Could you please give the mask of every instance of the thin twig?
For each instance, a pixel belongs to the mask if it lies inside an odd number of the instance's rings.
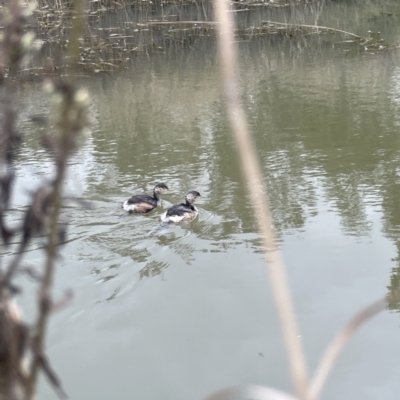
[[[226,100],[228,113],[232,129],[238,148],[243,172],[248,185],[248,190],[252,200],[254,215],[257,222],[264,249],[264,256],[268,266],[273,292],[281,323],[292,376],[298,397],[303,400],[307,399],[308,395],[307,368],[301,342],[299,338],[298,330],[286,276],[284,263],[277,245],[273,224],[261,171],[258,160],[257,153],[251,138],[245,115],[240,103],[235,70],[237,63],[236,49],[234,43],[234,27],[232,13],[228,13],[228,6],[226,0],[216,0],[216,13],[218,24],[220,43],[220,55],[222,71],[223,89]]]
[[[20,138],[16,127],[17,115],[14,105],[13,96],[15,89],[12,78],[16,77],[16,71],[20,68],[25,52],[22,45],[25,19],[23,15],[21,3],[17,0],[9,3],[8,12],[2,11],[0,16],[3,27],[3,35],[0,45],[0,85],[3,89],[0,110],[2,123],[0,130],[0,232],[1,238],[6,245],[15,232],[6,226],[5,219],[8,208],[15,176],[14,161]],[[11,282],[4,282],[7,277],[7,270],[0,268],[0,399],[18,400],[18,391],[21,387],[21,361],[24,349],[25,333],[20,317],[19,310],[12,298],[16,288]],[[22,252],[14,257],[12,265],[13,271],[20,261]]]
[[[311,25],[303,24],[294,24],[278,22],[274,21],[264,20],[262,22],[263,24],[267,24],[282,25],[290,27],[303,27],[322,30],[332,31],[345,34],[351,36],[355,37],[358,39],[366,39],[366,38],[347,31],[342,30],[324,26]]]
[[[183,24],[200,25],[216,25],[217,23],[218,22],[210,21],[150,21],[140,24],[141,25],[185,25]]]
[[[39,314],[36,321],[35,334],[32,345],[34,356],[31,364],[30,375],[24,400],[33,400],[39,369],[44,367],[43,358],[45,354],[44,347],[48,322],[52,309],[51,288],[52,288],[55,269],[55,263],[60,243],[59,230],[59,215],[62,203],[62,187],[68,164],[68,158],[76,148],[76,140],[82,129],[82,115],[77,113],[74,83],[75,79],[72,74],[69,84],[63,82],[57,85],[57,91],[62,95],[63,101],[60,105],[58,126],[60,130],[59,140],[48,135],[44,137],[45,146],[54,152],[56,172],[56,176],[52,184],[53,192],[51,199],[51,210],[49,218],[49,225],[47,251],[47,255],[44,272],[39,291]],[[74,18],[72,26],[71,40],[68,47],[68,54],[75,61],[79,55],[79,39],[82,34],[84,23],[84,18]],[[48,368],[44,369],[50,381],[57,390],[59,395],[64,396],[59,380],[54,380],[55,374]],[[79,15],[83,16],[83,0],[74,0],[74,8]]]
[[[52,287],[58,243],[58,227],[59,213],[61,206],[61,190],[66,170],[67,156],[58,158],[63,162],[58,162],[57,175],[53,185],[53,189],[52,208],[49,220],[49,227],[47,253],[45,268],[39,291],[39,315],[36,324],[36,332],[33,345],[35,350],[32,362],[30,376],[26,393],[26,400],[31,400],[34,396],[36,386],[37,376],[39,369],[42,365],[42,359],[38,355],[44,354],[44,344],[46,335],[46,331],[48,319],[51,312],[51,297],[50,292]],[[68,135],[67,129],[64,129],[63,135]]]
[[[385,309],[387,302],[385,298],[383,298],[371,304],[357,313],[336,336],[328,346],[323,356],[311,382],[309,400],[318,400],[321,394],[323,387],[330,372],[335,362],[343,348],[358,329],[366,322],[374,316]]]

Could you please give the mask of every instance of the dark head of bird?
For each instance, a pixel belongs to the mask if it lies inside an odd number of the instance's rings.
[[[154,188],[154,193],[155,193],[159,194],[164,192],[168,190],[169,189],[167,185],[163,183],[161,183],[157,184]]]
[[[190,191],[186,196],[186,201],[188,204],[192,204],[197,198],[201,197],[200,193],[196,191]]]

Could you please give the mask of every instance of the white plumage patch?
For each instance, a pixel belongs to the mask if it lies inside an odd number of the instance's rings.
[[[171,222],[176,223],[181,222],[184,218],[184,216],[173,215],[171,216],[167,216],[167,212],[163,213],[160,218],[162,222]]]
[[[129,212],[130,211],[135,211],[136,207],[136,205],[134,204],[128,204],[128,201],[125,201],[122,205],[122,207],[124,210]]]
[[[180,216],[174,215],[168,217],[169,221],[176,223],[181,222],[183,219],[184,221],[184,216]]]
[[[196,218],[197,214],[197,211],[193,213],[186,213],[182,215],[173,215],[167,216],[167,212],[166,212],[160,216],[162,217],[160,217],[163,222],[169,222],[178,223],[184,221],[190,221]]]
[[[146,213],[153,210],[155,206],[156,205],[145,202],[131,203],[129,203],[129,199],[122,204],[123,209],[129,212],[142,213]]]

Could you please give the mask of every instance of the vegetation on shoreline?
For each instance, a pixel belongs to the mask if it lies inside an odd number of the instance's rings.
[[[205,44],[214,43],[216,38],[216,23],[213,18],[214,11],[213,2],[204,0],[199,1],[106,1],[94,0],[87,3],[80,13],[70,1],[42,1],[36,5],[29,20],[28,28],[35,33],[36,38],[32,46],[41,50],[22,71],[29,74],[37,74],[48,71],[67,71],[74,65],[82,72],[107,72],[130,68],[131,60],[141,55],[160,54],[173,51],[195,50]],[[232,1],[232,11],[240,22],[234,32],[234,36],[238,42],[247,42],[261,40],[286,42],[304,45],[308,43],[328,46],[341,55],[360,54],[372,54],[396,48],[396,45],[388,45],[378,32],[369,31],[361,35],[334,27],[311,24],[287,22],[288,17],[293,14],[318,14],[326,1],[297,1],[281,0],[269,2],[254,1]],[[75,56],[68,55],[67,50],[71,41],[71,28],[77,20],[82,26],[82,34],[77,40],[79,50]],[[382,11],[379,15],[372,15],[373,20],[399,20],[399,15]]]

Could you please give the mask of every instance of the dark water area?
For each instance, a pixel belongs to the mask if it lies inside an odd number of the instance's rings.
[[[214,39],[202,38],[194,45],[131,59],[127,69],[109,73],[87,74],[80,81],[91,93],[92,132],[72,160],[66,184],[67,194],[88,199],[93,207],[88,209],[69,199],[63,209],[63,218],[69,222],[68,242],[63,248],[56,276],[55,295],[61,297],[64,290],[72,287],[75,296],[72,304],[52,317],[47,348],[51,361],[71,399],[200,399],[214,390],[233,384],[265,384],[292,392],[283,343],[249,200],[239,165],[236,148],[230,134],[220,88],[220,71]],[[261,161],[278,238],[287,265],[289,279],[310,369],[314,369],[325,346],[337,331],[358,309],[399,287],[400,211],[400,80],[399,49],[375,52],[347,51],[327,35],[290,38],[269,35],[248,40],[238,37],[241,96]],[[324,392],[324,399],[397,399],[400,386],[399,304],[391,304],[387,310],[367,324],[354,338],[340,358]],[[253,11],[251,18],[241,11],[238,24],[246,28],[263,20],[331,26],[367,37],[367,31],[379,32],[387,45],[398,43],[400,5],[383,2],[335,2],[320,2],[305,9]],[[22,83],[17,94],[21,105],[20,129],[25,133],[18,168],[18,184],[13,201],[16,216],[27,205],[29,191],[51,174],[51,160],[40,145],[40,129],[29,117],[48,112],[49,98],[38,83]],[[188,190],[200,191],[199,217],[189,224],[160,229],[159,216],[171,205],[182,201]],[[157,182],[166,182],[170,188],[160,209],[145,215],[122,215],[121,203],[135,193],[150,193]],[[19,299],[28,320],[35,309],[29,297],[35,289],[29,279],[21,278],[25,293]],[[39,242],[26,253],[26,265],[39,266],[44,257]],[[54,400],[54,394],[43,379],[38,398]],[[9,249],[0,248],[1,257],[9,257]],[[199,20],[205,11],[199,6]]]

